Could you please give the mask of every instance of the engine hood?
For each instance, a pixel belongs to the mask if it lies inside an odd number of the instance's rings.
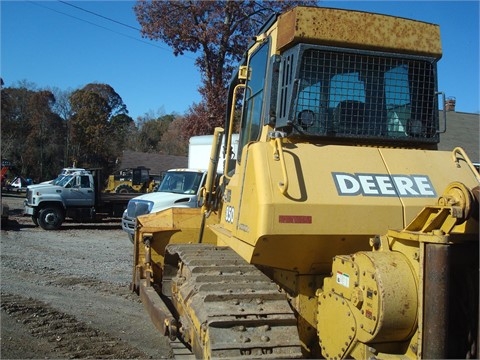
[[[155,212],[168,207],[177,206],[182,206],[182,205],[190,207],[188,204],[192,202],[192,200],[196,203],[196,194],[182,194],[166,192],[155,192],[142,195],[134,198],[130,201],[150,201],[154,203],[153,207],[151,212]]]
[[[27,188],[27,190],[29,190],[33,192],[38,190],[55,189],[64,189],[63,187],[56,185],[51,184],[53,183],[39,183],[41,184],[29,185]]]

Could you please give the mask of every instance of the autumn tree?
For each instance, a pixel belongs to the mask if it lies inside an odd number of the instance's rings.
[[[110,116],[112,117],[121,114],[128,114],[127,107],[120,96],[110,85],[106,84],[95,83],[91,83],[84,86],[82,90],[95,93],[104,99],[107,103],[110,108]]]
[[[160,152],[160,146],[161,140],[164,134],[168,129],[170,125],[173,121],[175,117],[172,113],[169,115],[164,115],[154,118],[148,115],[142,118],[139,118],[139,130],[138,134],[136,151],[149,152]]]
[[[89,84],[81,89],[73,91],[63,91],[55,88],[51,89],[38,90],[35,85],[22,81],[15,87],[1,88],[1,109],[2,113],[1,130],[1,145],[2,157],[11,161],[21,175],[31,177],[38,181],[54,178],[62,167],[71,166],[75,159],[82,167],[103,167],[106,174],[113,169],[116,158],[121,156],[123,150],[136,138],[138,131],[133,120],[128,114],[126,106],[121,98],[110,85],[102,84]]]
[[[1,148],[2,158],[8,159],[17,167],[21,170],[24,166],[25,162],[24,154],[27,149],[26,139],[30,131],[28,117],[30,97],[34,94],[34,90],[23,87],[19,88],[8,88],[2,88],[2,102],[1,106],[2,110],[1,129]]]
[[[109,149],[108,148],[108,121],[111,110],[106,100],[94,92],[90,92],[82,89],[73,92],[70,98],[73,113],[70,124],[71,152],[74,159],[83,167],[106,166],[108,162]]]
[[[29,132],[28,121],[28,111],[30,97],[34,94],[35,90],[25,86],[18,87],[12,87],[2,88],[1,102],[2,117],[1,121],[2,139],[2,156],[6,156],[10,149],[3,147],[7,144],[3,143],[7,135],[11,136],[15,139],[17,139],[17,146],[22,146],[24,142],[26,134]]]
[[[74,160],[78,161],[78,164],[84,167],[102,167],[107,171],[111,171],[116,158],[120,156],[123,149],[123,142],[128,135],[128,131],[134,123],[133,119],[127,115],[128,111],[122,99],[111,86],[104,84],[89,84],[81,89],[74,91],[69,98],[72,114],[69,123],[70,145],[69,152]]]
[[[234,68],[246,50],[248,43],[259,27],[272,15],[300,4],[308,4],[313,5],[317,1],[250,1],[246,0],[238,1],[229,0],[223,1],[152,1],[138,0],[134,8],[137,18],[142,28],[142,35],[151,39],[163,41],[172,48],[176,56],[182,55],[186,52],[199,53],[195,63],[201,74],[202,84],[199,89],[202,99],[201,103],[192,106],[186,116],[185,123],[185,132],[187,136],[207,134],[212,134],[215,126],[223,125],[226,109],[227,85],[232,75]]]
[[[28,122],[30,131],[26,140],[26,148],[24,154],[25,162],[29,164],[38,164],[36,171],[40,179],[46,179],[53,178],[58,173],[58,169],[63,166],[63,154],[64,148],[63,139],[65,136],[65,130],[64,123],[60,117],[52,111],[52,107],[56,100],[52,92],[45,90],[34,92],[29,100]],[[26,173],[26,168],[22,173]]]
[[[110,132],[112,137],[111,141],[113,149],[117,149],[115,153],[117,157],[120,157],[122,151],[127,149],[132,150],[136,143],[136,139],[138,136],[139,131],[133,119],[129,116],[125,114],[119,114],[112,117],[110,121]]]
[[[51,110],[55,101],[55,97],[50,91],[38,90],[31,84],[22,81],[18,87],[2,88],[2,120],[1,125],[2,139],[1,143],[2,157],[6,158],[14,164],[19,174],[39,180],[43,180],[55,176],[62,165],[63,153],[63,139],[65,135],[65,129],[61,118]]]
[[[167,130],[162,134],[161,140],[159,144],[159,152],[171,155],[184,156],[188,156],[188,148],[189,138],[185,137],[182,132],[184,125],[185,119],[182,117],[176,117],[169,125]]]

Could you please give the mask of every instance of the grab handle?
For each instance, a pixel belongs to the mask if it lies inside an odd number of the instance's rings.
[[[282,170],[283,181],[278,182],[278,186],[282,195],[286,195],[288,188],[289,183],[288,180],[288,176],[285,161],[283,149],[282,144],[282,138],[286,135],[283,133],[278,131],[274,131],[269,133],[270,139],[274,140],[273,144],[274,148],[274,160],[280,161],[280,165]]]

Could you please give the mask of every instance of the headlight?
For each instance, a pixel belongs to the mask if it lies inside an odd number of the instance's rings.
[[[152,209],[154,204],[152,201],[140,200],[133,200],[133,199],[129,201],[127,208],[127,216],[131,218],[135,218],[138,216],[150,213],[151,209]]]

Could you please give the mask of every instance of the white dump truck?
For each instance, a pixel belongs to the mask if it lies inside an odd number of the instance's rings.
[[[27,186],[27,194],[24,206],[24,214],[31,216],[33,222],[45,230],[54,230],[59,229],[65,219],[70,218],[77,222],[81,222],[87,220],[96,220],[103,217],[120,217],[127,205],[129,200],[135,196],[135,194],[127,194],[103,193],[101,183],[101,173],[100,169],[92,169],[89,171],[85,170],[75,171],[64,176],[59,180],[53,183],[47,183]]]

